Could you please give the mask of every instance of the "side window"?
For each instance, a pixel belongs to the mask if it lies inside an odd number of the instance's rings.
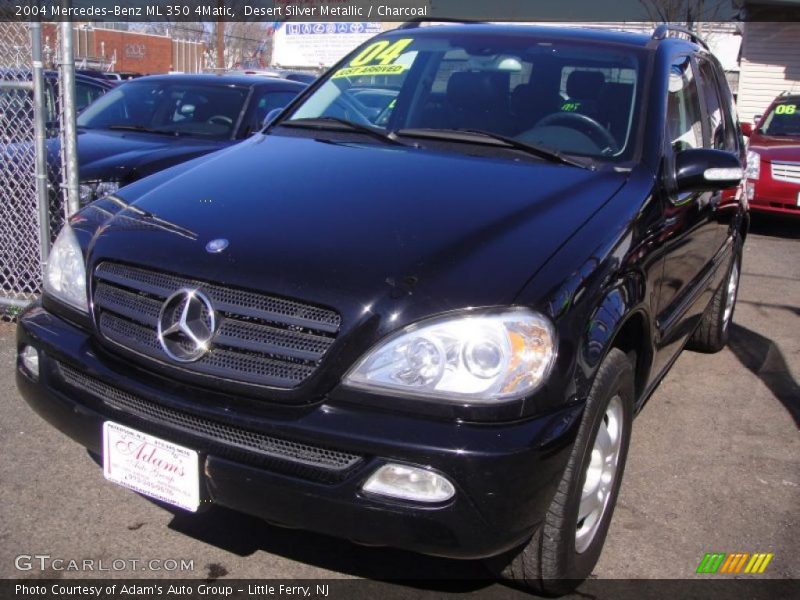
[[[256,102],[252,124],[252,132],[260,129],[264,119],[270,111],[279,108],[284,108],[296,97],[296,93],[281,91],[263,92]]]
[[[667,121],[668,135],[673,149],[677,152],[683,150],[703,147],[701,112],[697,83],[689,56],[683,56],[676,59],[671,65],[668,86]]]
[[[105,90],[85,82],[78,81],[76,84],[76,107],[77,111],[81,111],[103,94]]]
[[[725,109],[725,104],[720,93],[718,80],[713,65],[708,61],[701,58],[698,62],[702,88],[709,120],[710,138],[706,143],[706,147],[733,152],[737,151],[734,127],[729,115]]]

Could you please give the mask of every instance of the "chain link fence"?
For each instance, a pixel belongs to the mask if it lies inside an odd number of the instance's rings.
[[[60,89],[58,71],[47,71],[42,78],[37,95],[34,84],[37,68],[42,66],[41,28],[24,23],[0,22],[0,318],[12,317],[38,296],[41,290],[43,268],[49,246],[64,222],[64,195],[61,188],[62,158],[58,150],[57,137],[62,130]],[[58,34],[49,40],[51,61],[57,54]],[[37,120],[40,132],[48,141],[36,144]]]

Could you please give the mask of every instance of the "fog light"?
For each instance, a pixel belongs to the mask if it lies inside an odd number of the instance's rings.
[[[39,355],[37,350],[30,346],[25,346],[20,354],[22,364],[28,372],[34,379],[38,379],[39,375]]]
[[[445,501],[453,497],[455,493],[454,487],[446,478],[433,472],[420,468],[395,464],[388,464],[377,470],[362,487],[364,491],[385,496],[421,502],[435,503]]]

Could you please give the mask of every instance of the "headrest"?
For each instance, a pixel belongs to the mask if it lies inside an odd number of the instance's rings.
[[[486,72],[454,72],[449,79],[447,90],[447,100],[453,107],[469,110],[479,110],[486,111],[495,110],[507,104],[508,77],[507,73],[484,71]]]
[[[510,99],[510,107],[513,113],[518,114],[523,114],[530,109],[536,97],[534,86],[529,83],[527,84],[520,84],[512,91]]]
[[[597,99],[605,83],[605,77],[603,73],[592,71],[573,71],[568,77],[567,82],[566,91],[569,98],[586,100]]]

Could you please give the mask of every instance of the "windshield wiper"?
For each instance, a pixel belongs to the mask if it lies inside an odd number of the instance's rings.
[[[323,117],[295,119],[282,121],[276,124],[277,126],[317,129],[348,130],[366,134],[390,144],[403,146],[407,145],[396,139],[394,132],[384,132],[383,130],[336,117],[325,116]]]
[[[426,138],[447,140],[468,143],[491,144],[509,148],[553,162],[591,170],[595,168],[593,163],[566,156],[558,151],[521,141],[513,138],[487,131],[468,129],[438,129],[418,128],[416,129],[404,129],[394,132],[399,136],[422,137]]]
[[[150,133],[162,135],[178,136],[181,135],[179,132],[167,130],[150,128],[139,125],[113,124],[106,127],[106,129],[113,130],[132,131]]]

